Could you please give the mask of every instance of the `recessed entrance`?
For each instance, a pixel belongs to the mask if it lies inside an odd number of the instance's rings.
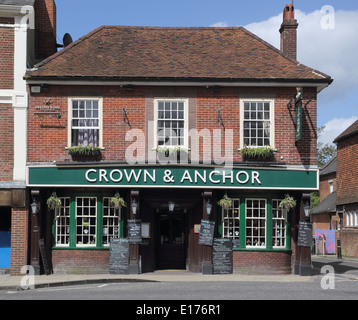
[[[157,260],[157,269],[186,269],[186,216],[183,210],[170,212],[169,210],[161,210],[159,217],[158,229]]]

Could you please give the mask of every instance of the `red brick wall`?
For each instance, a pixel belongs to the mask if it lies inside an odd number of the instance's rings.
[[[108,275],[109,269],[109,250],[98,250],[94,249],[80,250],[73,250],[59,249],[57,250],[52,250],[52,259],[53,271],[54,273],[83,274],[96,274],[107,273]]]
[[[337,205],[358,202],[358,191],[357,187],[358,183],[358,168],[357,164],[358,154],[358,134],[355,135],[340,141],[337,147]]]
[[[342,255],[345,256],[354,257],[358,257],[358,229],[356,228],[344,228],[344,229],[340,231],[340,235],[342,250]]]
[[[288,274],[292,273],[291,260],[291,252],[277,252],[255,251],[233,251],[233,262],[234,272],[241,273],[249,273],[272,274]]]
[[[333,185],[333,191],[336,191],[337,189],[337,184],[336,173],[333,173],[331,174],[326,175],[322,178],[321,176],[320,181],[320,199],[321,203],[331,192],[330,191],[330,185],[329,181],[331,181],[332,179]]]
[[[28,232],[29,228],[28,221],[28,211],[25,209],[12,208],[11,227],[11,264],[10,271],[11,275],[21,275],[21,269],[23,266],[28,264]]]
[[[6,27],[0,27],[0,89],[14,89],[14,29]],[[14,24],[14,20],[11,18],[0,18],[0,24]]]
[[[55,53],[57,51],[56,44],[56,6],[54,0],[36,0],[35,5],[35,13],[36,21],[35,19],[36,47],[36,58],[40,59],[44,59]]]
[[[14,114],[13,110],[12,105],[6,104],[0,104],[0,144],[1,148],[0,157],[0,181],[13,181],[13,175],[14,153],[13,149],[14,129]]]
[[[304,89],[304,99],[313,99],[304,111],[303,130],[303,139],[295,146],[294,135],[294,111],[287,108],[287,104],[296,92],[296,88],[223,88],[217,92],[204,87],[192,88],[164,88],[136,87],[131,91],[118,87],[94,87],[52,86],[43,93],[31,95],[28,116],[28,161],[33,162],[72,161],[65,149],[67,145],[67,117],[68,97],[88,96],[103,97],[103,145],[105,149],[103,153],[103,160],[124,160],[125,148],[134,142],[125,142],[125,134],[131,128],[123,122],[122,108],[126,108],[128,117],[132,127],[146,132],[147,128],[145,116],[149,120],[153,120],[153,97],[189,97],[190,111],[190,127],[200,130],[206,128],[211,130],[216,129],[222,129],[222,141],[224,140],[224,131],[217,121],[217,110],[220,108],[225,128],[233,130],[234,144],[234,161],[242,161],[240,154],[237,150],[240,146],[240,98],[268,98],[275,99],[275,146],[277,150],[274,161],[295,165],[308,164],[316,165],[316,128],[317,106],[315,89]],[[41,117],[33,114],[38,111],[35,106],[45,106],[46,102],[55,107],[60,107],[61,119],[49,115]],[[224,154],[224,144],[222,143],[222,154]]]

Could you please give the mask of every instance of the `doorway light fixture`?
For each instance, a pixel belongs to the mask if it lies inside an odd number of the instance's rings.
[[[169,201],[168,205],[169,209],[169,212],[173,212],[175,207],[175,203],[173,201]]]

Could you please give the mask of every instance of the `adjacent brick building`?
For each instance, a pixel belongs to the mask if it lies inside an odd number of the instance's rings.
[[[281,30],[282,52],[241,27],[217,28],[170,28],[102,26],[42,62],[26,74],[30,95],[28,118],[28,164],[27,187],[39,209],[36,216],[54,272],[109,272],[109,239],[118,237],[130,240],[128,273],[134,273],[173,268],[211,274],[215,272],[211,246],[199,244],[200,224],[214,225],[214,237],[232,239],[234,272],[257,272],[272,273],[309,272],[311,265],[303,258],[304,250],[297,246],[297,224],[303,217],[303,194],[318,189],[318,178],[316,142],[317,94],[332,82],[331,77],[296,62],[296,23],[293,6],[287,5]],[[288,192],[297,199],[297,207],[286,216],[278,204]],[[133,220],[142,225],[141,243],[131,241]],[[51,211],[45,204],[54,191],[59,198],[62,206]],[[114,208],[109,201],[117,192],[126,202],[128,207]],[[226,194],[233,200],[227,210],[216,204]],[[267,157],[245,156],[244,151],[265,153]]]
[[[358,183],[358,169],[357,165],[358,147],[358,121],[356,121],[334,140],[337,145],[337,199],[336,204],[337,208],[337,212],[340,216],[342,222],[341,224],[343,228],[340,232],[340,236],[342,245],[342,255],[357,257],[358,255],[358,191],[357,187]]]
[[[32,66],[57,51],[56,44],[56,32],[55,5],[53,0],[0,0],[0,139],[1,143],[0,168],[0,269],[11,269],[11,274],[19,274],[22,266],[28,264],[28,241],[29,231],[28,200],[26,196],[26,183],[27,129],[28,96],[26,82],[23,78],[27,67]],[[44,29],[52,35],[43,33]],[[51,11],[46,10],[51,6]]]

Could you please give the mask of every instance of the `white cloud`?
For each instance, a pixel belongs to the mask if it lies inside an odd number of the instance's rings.
[[[321,22],[325,22],[325,15],[319,10],[310,13],[306,13],[296,9],[296,18],[299,24],[298,35],[298,59],[301,63],[325,73],[336,79],[328,90],[325,90],[325,99],[332,101],[334,100],[343,99],[345,95],[358,86],[358,60],[356,57],[358,50],[358,41],[356,41],[358,32],[358,11],[335,11],[335,29],[323,29]],[[244,27],[246,28],[266,41],[278,48],[280,47],[280,40],[279,29],[282,22],[282,13],[264,21],[250,24]]]
[[[352,117],[347,119],[343,118],[335,118],[326,123],[325,126],[324,132],[319,136],[318,141],[324,144],[331,143],[329,144],[333,143],[334,139],[336,138],[344,131],[354,122],[358,119],[357,117]]]
[[[226,22],[217,22],[211,25],[209,26],[212,27],[228,27],[228,23]]]

